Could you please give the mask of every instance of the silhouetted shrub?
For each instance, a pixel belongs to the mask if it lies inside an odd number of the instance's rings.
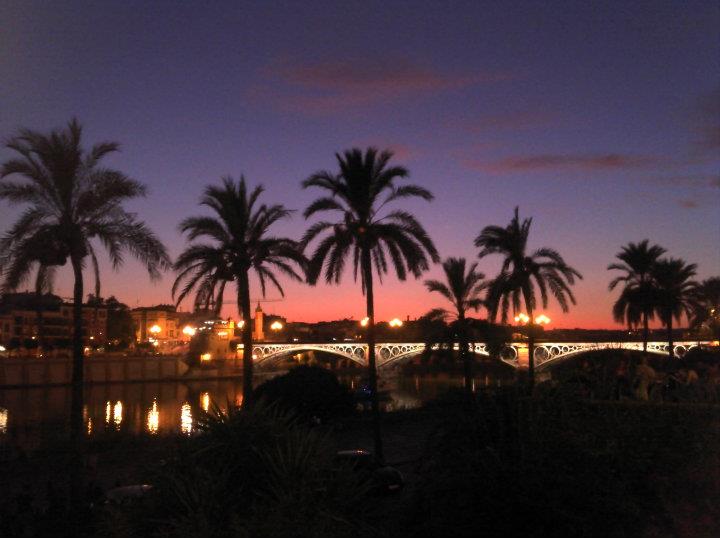
[[[341,384],[334,373],[323,368],[311,366],[299,366],[282,375],[269,380],[260,385],[255,392],[255,397],[259,400],[264,400],[269,404],[274,404],[293,412],[302,420],[326,422],[351,415],[354,411],[354,404],[352,395],[347,387]]]
[[[350,467],[340,467],[333,461],[334,447],[328,436],[317,429],[308,429],[284,411],[257,403],[252,411],[234,408],[224,413],[215,407],[200,419],[201,434],[180,445],[178,452],[163,467],[154,483],[154,489],[142,505],[110,508],[106,520],[114,536],[208,536],[219,537],[284,536],[360,538],[376,536],[377,532],[367,523],[374,506],[368,487]]]

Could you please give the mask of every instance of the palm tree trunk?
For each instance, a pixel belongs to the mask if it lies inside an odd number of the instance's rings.
[[[672,320],[672,315],[669,315],[667,322],[667,336],[669,348],[669,358],[674,358],[674,349]]]
[[[72,387],[70,422],[71,444],[74,452],[70,471],[70,501],[72,510],[79,511],[82,505],[83,489],[83,444],[84,440],[83,423],[84,378],[83,329],[82,307],[83,289],[82,259],[72,255],[71,260],[74,274],[73,313],[73,331],[72,344],[73,354]]]
[[[71,261],[74,273],[73,316],[73,336],[72,340],[73,358],[72,383],[71,422],[71,436],[73,440],[82,439],[83,431],[83,419],[82,415],[83,401],[84,373],[83,332],[82,304],[83,288],[82,261],[74,256]]]
[[[528,326],[528,386],[530,394],[533,392],[535,379],[535,360],[534,355],[535,339],[532,308],[528,310],[529,319]]]
[[[473,379],[472,362],[472,357],[468,347],[469,347],[465,324],[466,321],[463,315],[459,316],[460,326],[459,342],[461,359],[463,363],[464,375],[464,384],[466,392],[469,397],[472,397],[472,383]]]
[[[643,354],[647,356],[647,349],[649,337],[649,325],[648,316],[647,312],[643,312]]]
[[[253,363],[252,340],[252,326],[250,300],[248,271],[244,271],[238,279],[238,308],[242,313],[244,323],[242,335],[243,349],[243,407],[248,408],[252,406],[253,401]]]
[[[38,346],[37,353],[38,355],[42,354],[45,346],[44,322],[43,309],[43,297],[41,293],[37,297],[36,323],[37,327],[37,334]]]
[[[371,394],[371,404],[373,428],[374,449],[376,457],[383,461],[383,448],[381,430],[377,375],[375,345],[374,308],[373,283],[372,276],[372,268],[369,249],[364,249],[362,253],[362,267],[364,278],[366,297],[366,314],[368,318],[366,337],[368,352],[368,368],[369,382]]]

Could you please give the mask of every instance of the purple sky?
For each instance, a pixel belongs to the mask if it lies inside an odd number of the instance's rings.
[[[720,3],[708,2],[521,2],[258,2],[252,3],[128,2],[35,2],[6,0],[0,4],[0,137],[10,137],[19,126],[48,131],[76,115],[85,126],[86,141],[119,140],[123,151],[107,162],[149,185],[149,198],[132,205],[176,254],[185,246],[175,227],[183,216],[198,213],[197,200],[204,186],[229,173],[266,185],[266,200],[302,210],[317,193],[300,190],[299,182],[317,169],[335,167],[333,152],[355,145],[390,147],[415,181],[436,194],[433,204],[409,203],[434,238],[442,256],[477,256],[471,241],[486,224],[507,224],[516,205],[534,218],[531,247],[554,246],[586,277],[576,288],[579,305],[566,315],[553,303],[547,311],[555,327],[613,327],[606,267],[622,244],[647,238],[666,247],[671,254],[698,263],[702,279],[720,272]],[[364,300],[349,273],[340,287],[288,285],[286,300],[265,307],[297,321],[363,316]],[[128,263],[119,275],[104,266],[104,295],[114,294],[131,305],[170,301],[171,275],[152,285],[136,263]],[[426,294],[420,281],[401,284],[390,278],[376,298],[379,318],[417,316],[442,302]],[[307,225],[298,215],[276,231],[298,239]],[[0,208],[0,231],[7,229],[19,212],[4,204]],[[69,270],[57,282],[60,294],[71,294]],[[489,258],[479,264],[491,276],[498,264]]]

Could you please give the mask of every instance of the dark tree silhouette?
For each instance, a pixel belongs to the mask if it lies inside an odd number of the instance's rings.
[[[486,226],[475,240],[475,246],[481,249],[479,253],[480,258],[493,254],[498,254],[504,257],[499,275],[490,282],[486,299],[491,318],[494,322],[500,309],[502,323],[506,323],[510,306],[516,314],[523,303],[529,317],[528,340],[529,366],[529,381],[531,390],[534,383],[534,341],[535,337],[534,314],[537,304],[535,289],[539,290],[542,307],[547,308],[549,296],[553,295],[563,312],[569,311],[569,304],[576,304],[575,298],[570,288],[581,275],[578,271],[568,265],[556,250],[545,247],[536,250],[530,254],[527,253],[527,244],[532,218],[520,220],[517,206],[513,218],[507,227],[495,226]]]
[[[691,279],[696,275],[696,264],[688,264],[682,259],[669,258],[660,260],[653,265],[651,276],[655,285],[655,297],[653,301],[657,315],[667,330],[667,336],[670,358],[674,358],[673,325],[673,319],[679,322],[684,314],[690,319],[696,308],[695,302],[697,283]]]
[[[464,385],[468,394],[472,394],[472,382],[473,376],[472,367],[473,357],[468,348],[470,331],[469,321],[466,316],[469,310],[478,311],[484,302],[480,295],[486,286],[484,280],[485,275],[477,271],[477,263],[471,264],[468,268],[465,258],[457,258],[449,257],[443,263],[443,269],[446,281],[432,280],[426,280],[425,285],[429,292],[437,292],[447,299],[453,306],[453,312],[440,308],[434,309],[428,313],[428,317],[444,319],[444,321],[451,320],[451,328],[457,337],[464,369]]]
[[[320,171],[303,181],[303,188],[316,187],[327,193],[309,205],[304,213],[306,219],[318,212],[338,212],[340,217],[336,222],[321,221],[309,227],[302,241],[304,249],[315,239],[323,235],[309,259],[307,277],[310,284],[316,284],[324,268],[325,280],[329,283],[339,283],[348,258],[352,256],[353,272],[356,280],[359,271],[363,291],[366,297],[368,364],[374,431],[375,450],[378,457],[383,457],[376,369],[373,270],[380,280],[391,268],[400,280],[406,280],[408,273],[418,279],[429,266],[429,260],[436,262],[439,258],[433,242],[416,218],[410,213],[400,210],[382,212],[388,204],[406,198],[419,198],[429,201],[434,198],[428,190],[414,185],[397,186],[395,182],[408,176],[408,171],[404,167],[388,165],[393,153],[370,148],[365,151],[355,148],[336,155],[340,172]]]
[[[657,245],[650,245],[647,239],[637,243],[628,243],[615,257],[622,263],[614,263],[608,266],[608,270],[618,270],[624,273],[612,280],[609,285],[611,292],[620,284],[624,285],[622,291],[613,308],[613,318],[620,323],[626,323],[630,328],[635,327],[642,323],[643,329],[643,352],[647,354],[647,347],[649,328],[649,321],[654,318],[653,300],[655,292],[655,286],[652,280],[652,271],[659,258],[665,253],[665,249]]]
[[[178,274],[173,287],[173,296],[182,288],[177,297],[178,305],[191,291],[196,290],[196,304],[209,301],[214,296],[217,312],[222,304],[226,282],[234,281],[236,286],[238,310],[244,321],[243,332],[243,406],[252,406],[252,380],[253,374],[252,351],[252,334],[249,275],[252,270],[259,280],[262,295],[265,296],[267,283],[272,284],[284,297],[284,291],[274,271],[278,271],[294,280],[301,281],[301,277],[292,264],[304,268],[305,260],[296,242],[287,238],[268,235],[273,224],[290,216],[291,211],[279,204],[268,206],[264,204],[257,206],[258,200],[264,189],[259,185],[249,193],[243,176],[237,184],[231,177],[225,177],[221,187],[208,185],[199,205],[208,207],[214,212],[214,216],[187,217],[180,225],[180,229],[191,243],[176,261],[174,267]],[[192,243],[199,237],[208,241],[201,243]]]
[[[696,288],[691,322],[691,327],[697,330],[707,330],[714,339],[720,338],[720,277],[712,277],[701,282]]]
[[[82,145],[82,127],[73,119],[65,129],[45,134],[30,130],[22,130],[5,145],[17,156],[4,162],[0,171],[0,198],[14,204],[23,204],[28,207],[0,241],[0,268],[3,272],[5,289],[14,289],[26,279],[36,265],[49,277],[53,267],[64,266],[69,259],[74,275],[72,404],[71,409],[71,434],[79,447],[83,437],[83,352],[82,329],[83,269],[89,256],[98,274],[94,240],[106,249],[115,270],[122,266],[124,253],[128,252],[145,264],[151,278],[156,279],[170,264],[165,248],[145,224],[123,208],[125,201],[145,195],[145,187],[119,171],[101,166],[102,158],[118,150],[118,144],[111,142],[98,143],[86,151]],[[17,176],[25,181],[8,181],[8,176]]]

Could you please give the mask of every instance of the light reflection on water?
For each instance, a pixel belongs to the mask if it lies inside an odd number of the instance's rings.
[[[180,420],[180,429],[182,433],[187,434],[192,433],[193,427],[193,423],[192,410],[190,404],[186,402],[184,402],[181,407]]]
[[[152,435],[175,432],[190,434],[197,430],[197,419],[202,411],[208,411],[214,403],[226,411],[228,401],[237,406],[242,404],[242,379],[179,383],[144,383],[95,385],[87,386],[83,416],[88,436],[108,431],[116,431],[135,434],[143,432]],[[0,389],[0,443],[8,441],[32,447],[45,437],[62,436],[67,432],[71,395],[70,387],[42,387],[22,389]],[[462,387],[462,378],[456,375],[442,374],[383,376],[380,386],[382,405],[388,410],[416,407],[454,387]],[[359,392],[365,384],[360,375],[339,377],[354,392]],[[498,383],[496,378],[484,376],[474,381],[477,388]],[[258,384],[268,378],[258,375]]]
[[[160,413],[158,407],[157,400],[153,399],[152,407],[148,411],[147,419],[146,423],[147,427],[147,431],[151,434],[155,434],[158,432],[160,420]]]

